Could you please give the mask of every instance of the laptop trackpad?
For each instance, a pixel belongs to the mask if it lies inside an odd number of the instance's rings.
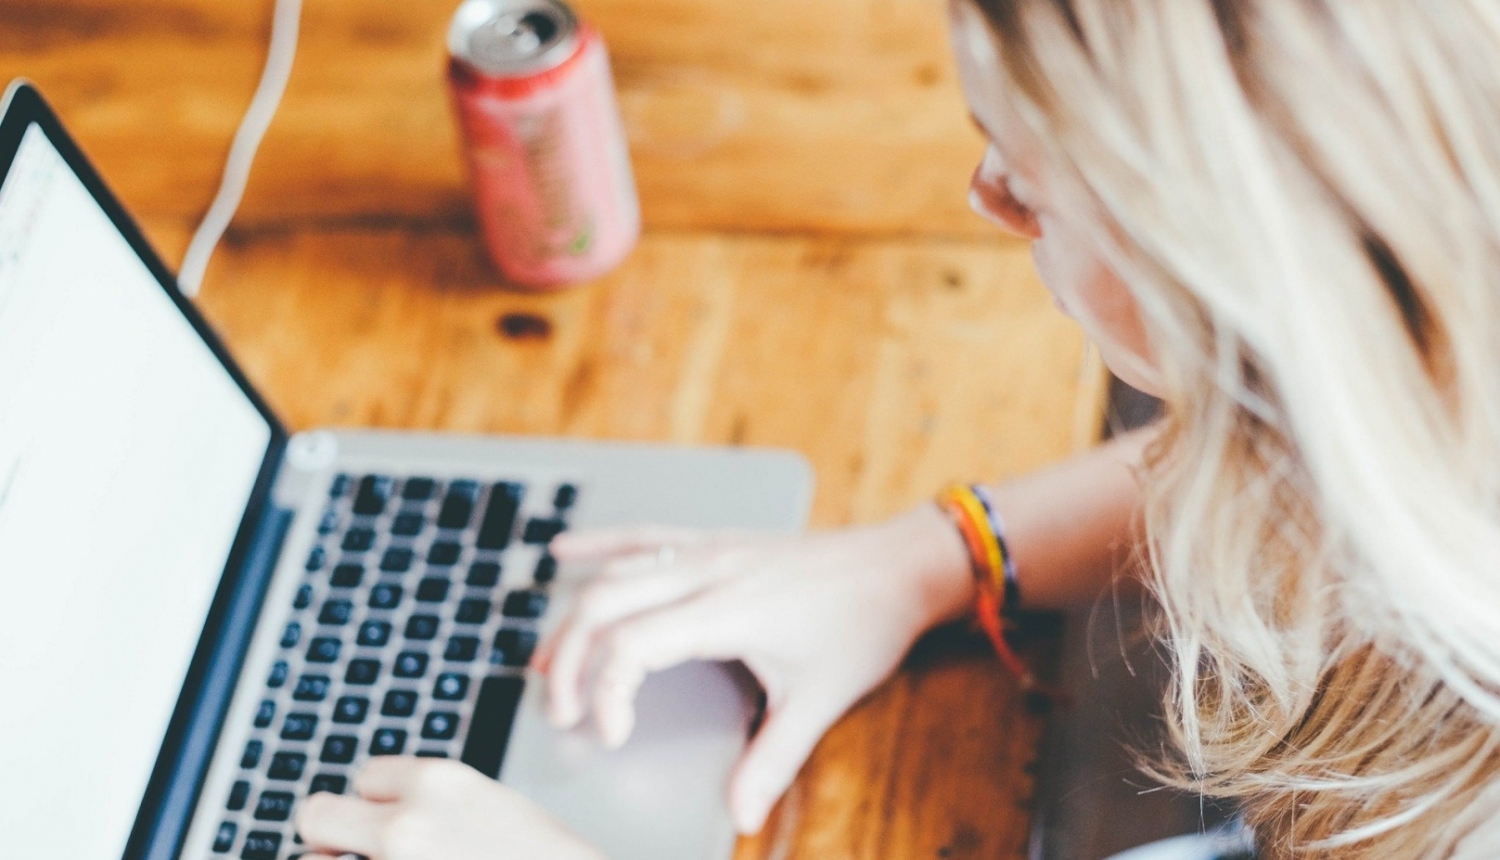
[[[744,746],[755,698],[755,683],[741,667],[693,662],[649,677],[637,697],[637,723],[630,741],[618,751],[605,750],[590,733],[553,731],[542,713],[543,683],[528,682],[500,779],[545,807],[576,832],[589,839],[614,860],[698,860],[730,857],[735,837],[724,800],[730,769]]]

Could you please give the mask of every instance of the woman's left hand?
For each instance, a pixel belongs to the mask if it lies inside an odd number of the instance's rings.
[[[300,806],[296,828],[309,849],[303,860],[331,860],[349,852],[375,860],[541,860],[603,860],[603,855],[533,803],[469,767],[449,760],[406,757],[380,757],[372,760],[353,778],[358,798],[323,793],[310,796]]]

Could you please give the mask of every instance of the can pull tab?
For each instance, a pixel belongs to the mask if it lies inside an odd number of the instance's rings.
[[[559,0],[466,0],[455,13],[447,38],[449,51],[453,58],[484,74],[506,77],[530,75],[556,67],[574,53],[578,38],[578,23],[570,9]]]
[[[472,50],[479,56],[497,59],[524,58],[535,54],[555,37],[558,29],[556,22],[547,16],[536,12],[529,12],[525,14],[503,14],[476,30],[471,38]]]
[[[555,35],[556,26],[548,17],[534,13],[522,15],[507,14],[498,17],[489,25],[476,33],[476,48],[501,54],[528,55],[535,52]]]

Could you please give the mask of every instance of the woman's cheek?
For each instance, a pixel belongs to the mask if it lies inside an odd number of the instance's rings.
[[[1062,312],[1079,322],[1089,339],[1099,348],[1101,357],[1114,374],[1136,389],[1157,396],[1161,394],[1153,359],[1137,304],[1124,283],[1095,255],[1086,251],[1066,249],[1038,242],[1032,245],[1036,268]]]
[[[1076,265],[1077,256],[1070,259],[1070,255],[1058,249],[1058,242],[1044,228],[1043,237],[1031,243],[1031,253],[1036,271],[1060,310],[1070,317],[1077,319],[1077,310],[1080,306],[1079,285],[1079,272]]]

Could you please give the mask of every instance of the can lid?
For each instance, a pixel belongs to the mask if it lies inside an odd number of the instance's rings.
[[[559,0],[465,0],[454,15],[448,33],[448,50],[454,58],[483,74],[502,76],[516,76],[546,71],[563,63],[574,53],[578,39],[578,23],[572,11]]]

